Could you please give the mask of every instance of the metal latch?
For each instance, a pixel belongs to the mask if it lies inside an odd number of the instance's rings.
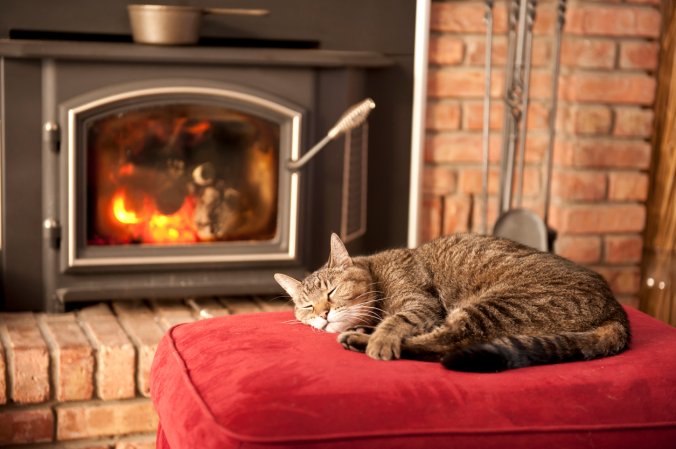
[[[44,124],[43,129],[43,139],[50,147],[53,152],[59,152],[60,144],[60,127],[58,123],[51,121],[49,121]]]
[[[60,245],[61,235],[61,225],[59,221],[53,218],[48,218],[43,222],[44,234],[44,238],[48,241],[50,248],[55,249],[59,249]]]

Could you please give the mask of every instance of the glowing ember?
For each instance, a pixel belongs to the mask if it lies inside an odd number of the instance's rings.
[[[125,205],[125,200],[124,195],[121,191],[114,196],[113,201],[113,213],[115,217],[120,223],[127,224],[136,224],[140,221],[135,212],[127,209]]]
[[[144,235],[144,240],[156,243],[189,243],[198,241],[196,231],[193,222],[194,201],[191,196],[187,197],[182,206],[177,212],[171,215],[163,215],[156,212],[152,215],[147,224]]]
[[[112,201],[112,212],[115,219],[120,225],[124,226],[131,239],[145,242],[174,244],[179,243],[190,243],[198,241],[193,218],[195,202],[192,196],[187,196],[181,207],[175,214],[165,215],[158,212],[151,198],[145,196],[143,200],[143,210],[137,212],[129,209],[125,202],[124,191],[119,191],[114,194]]]

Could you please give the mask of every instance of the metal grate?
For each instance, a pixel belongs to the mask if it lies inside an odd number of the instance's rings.
[[[368,134],[368,124],[364,123],[363,125],[346,133],[345,137],[342,202],[341,219],[341,239],[345,242],[351,241],[361,236],[366,232],[367,180]]]

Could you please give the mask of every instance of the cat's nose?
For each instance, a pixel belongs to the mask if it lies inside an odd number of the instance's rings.
[[[329,311],[327,310],[324,311],[320,314],[319,315],[321,318],[326,319],[327,319]]]

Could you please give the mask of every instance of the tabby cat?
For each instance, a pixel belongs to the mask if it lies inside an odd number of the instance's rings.
[[[405,358],[440,361],[445,367],[459,371],[494,372],[527,366],[590,359],[617,354],[627,348],[630,338],[627,316],[602,277],[594,272],[558,256],[538,251],[506,239],[472,234],[461,234],[440,238],[414,249],[393,249],[366,256],[351,258],[338,236],[332,234],[329,262],[301,282],[283,274],[276,274],[275,278],[295,302],[295,317],[301,322],[328,332],[339,333],[338,340],[346,349],[364,352],[372,358],[386,360]]]

